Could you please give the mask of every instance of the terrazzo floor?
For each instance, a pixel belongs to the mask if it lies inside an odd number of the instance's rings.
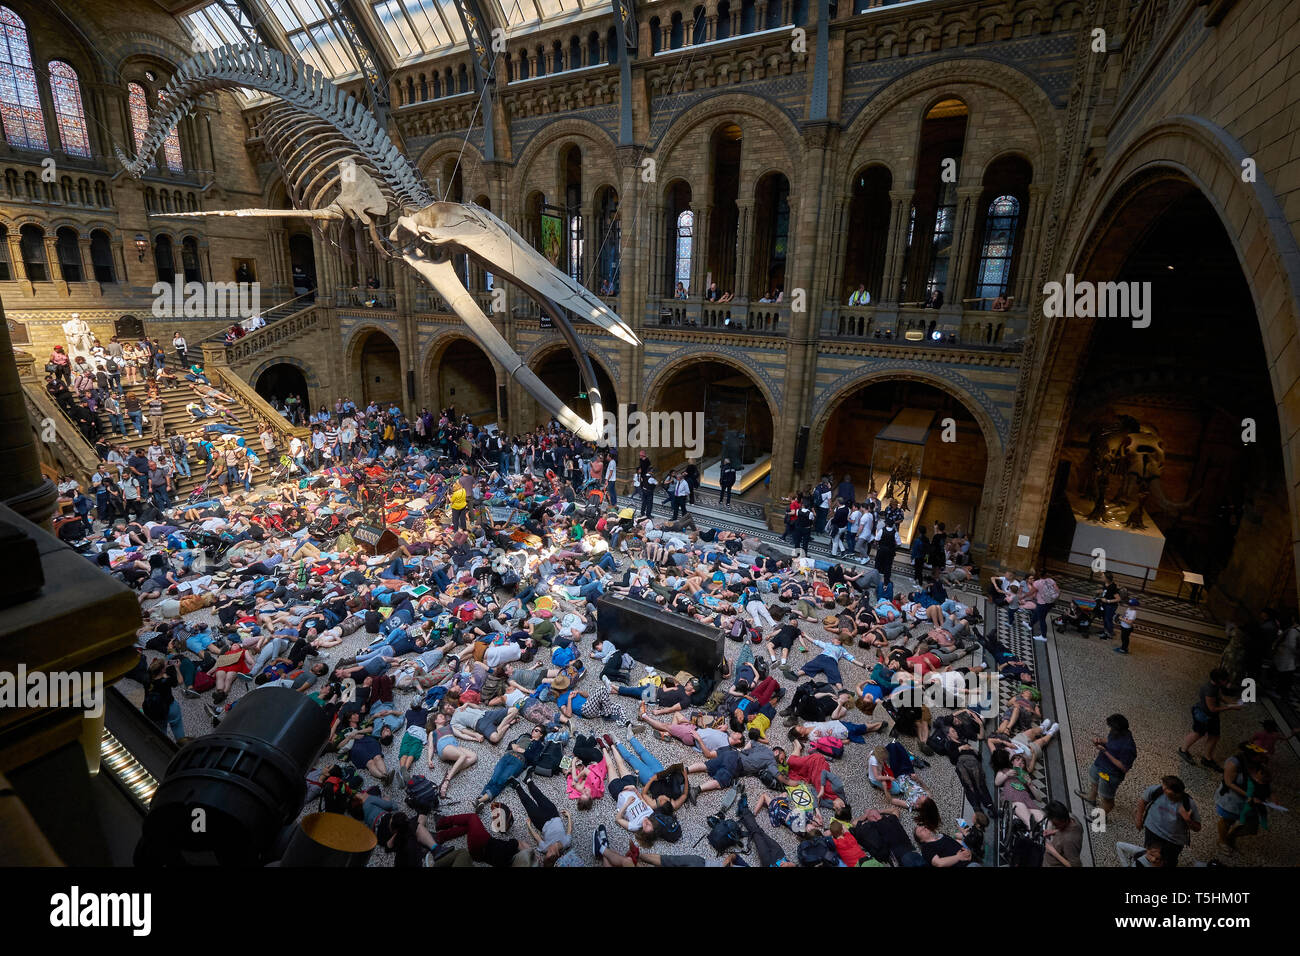
[[[615,802],[606,795],[587,812],[578,811],[575,802],[565,798],[563,774],[548,778],[535,777],[536,784],[559,808],[568,810],[573,821],[573,846],[585,865],[601,865],[594,857],[593,836],[600,823],[606,826],[614,849],[625,853],[629,834],[615,823]],[[708,830],[707,817],[720,809],[726,791],[701,794],[696,806],[685,805],[678,814],[683,837],[673,845],[658,840],[652,850],[663,853],[692,854],[704,857],[709,866],[723,866],[723,859],[703,839]],[[855,817],[872,807],[887,808],[888,800],[868,782],[866,765],[871,749],[889,741],[883,732],[869,735],[864,745],[848,744],[842,760],[832,762],[832,768],[843,780]],[[459,742],[479,755],[476,765],[457,774],[441,812],[448,814],[472,812],[473,804],[509,741],[519,736],[513,729],[501,746]],[[963,791],[950,762],[939,757],[917,776],[935,800],[942,817],[944,831],[951,833],[963,807]],[[675,741],[663,742],[649,729],[637,739],[666,765],[699,759],[698,751],[686,748]],[[178,693],[188,735],[197,736],[210,732],[214,724],[203,706],[210,702],[210,692],[192,700]],[[370,642],[363,629],[347,637],[324,658],[331,667],[341,658],[352,656]],[[574,733],[608,733],[625,740],[627,732],[611,721],[574,718]],[[528,838],[523,810],[509,787],[497,799],[510,805],[515,820],[511,835]],[[772,828],[765,813],[758,815],[758,823],[789,852],[793,853],[798,839],[786,828]],[[436,783],[447,765],[427,769],[428,748],[415,767]],[[138,706],[144,696],[141,687],[124,679],[118,686]],[[786,745],[786,727],[779,716],[769,734],[770,742]],[[766,790],[756,778],[745,777],[750,805]],[[847,685],[860,681],[866,672],[846,662],[842,669]],[[405,793],[397,777],[382,795],[401,804]],[[400,733],[384,752],[389,768],[395,768],[401,737]],[[414,695],[396,690],[392,708],[401,712],[407,708]],[[787,702],[798,682],[785,677],[778,668],[772,671],[783,686]],[[895,593],[905,593],[915,587],[910,578],[895,572]],[[377,850],[369,861],[371,866],[391,866],[392,854]],[[829,639],[820,625],[803,624],[806,638]],[[231,696],[235,700],[252,689],[251,683],[239,679]],[[789,658],[795,670],[811,655],[799,653],[797,643]],[[637,701],[631,698],[617,698],[628,715],[635,716]],[[188,615],[186,619],[216,621],[211,609]],[[727,659],[734,661],[742,645],[726,641]],[[337,755],[326,753],[315,764],[322,769],[337,761]],[[589,652],[595,635],[583,635],[584,658]],[[913,827],[909,813],[904,813],[903,824],[909,835]],[[639,664],[632,674],[634,684],[646,671]],[[916,756],[915,738],[902,738]],[[744,854],[745,861],[757,866],[756,854]],[[595,673],[589,673],[583,685],[599,680]],[[303,809],[305,813],[318,809],[315,800]],[[705,775],[692,775],[692,783],[701,783]],[[361,771],[367,785],[377,782]],[[520,721],[518,733],[530,726]],[[965,599],[973,603],[978,595],[970,594]],[[550,660],[546,650],[537,659]],[[566,754],[572,754],[572,742],[566,746]],[[464,837],[452,842],[463,847]],[[927,628],[919,627],[914,633],[918,636]],[[969,657],[955,663],[970,663]],[[935,714],[947,712],[935,707]]]
[[[1293,866],[1300,841],[1300,812],[1271,813],[1269,831],[1239,840],[1237,854],[1225,854],[1216,846],[1214,800],[1220,776],[1208,768],[1189,765],[1176,753],[1191,726],[1190,707],[1211,669],[1218,665],[1218,655],[1144,638],[1140,630],[1134,635],[1129,656],[1112,652],[1118,642],[1061,635],[1054,636],[1060,664],[1059,683],[1064,687],[1079,774],[1086,787],[1087,771],[1095,751],[1090,739],[1106,735],[1105,717],[1118,711],[1128,717],[1138,750],[1136,764],[1120,788],[1104,832],[1090,833],[1095,866],[1116,866],[1115,842],[1142,843],[1134,815],[1142,791],[1168,773],[1181,777],[1198,806],[1203,827],[1179,858],[1180,867],[1213,861],[1229,866]],[[1261,702],[1223,714],[1223,735],[1214,757],[1221,765],[1240,742],[1249,739],[1270,715]],[[1275,802],[1293,808],[1300,783],[1300,760],[1287,742],[1278,745],[1273,764]],[[1192,751],[1198,757],[1203,753],[1201,742]]]

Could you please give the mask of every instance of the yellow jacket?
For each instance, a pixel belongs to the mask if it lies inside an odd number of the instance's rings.
[[[458,484],[451,493],[450,498],[450,504],[452,509],[457,510],[462,510],[466,507],[467,501],[466,493],[463,487]]]

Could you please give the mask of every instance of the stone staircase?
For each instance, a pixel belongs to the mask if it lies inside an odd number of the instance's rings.
[[[259,416],[235,395],[233,404],[221,404],[229,413],[229,418],[206,419],[196,424],[185,407],[189,402],[199,400],[189,381],[182,380],[182,385],[162,387],[158,392],[164,404],[162,417],[165,436],[180,433],[189,434],[205,425],[219,421],[236,426],[248,447],[264,459],[260,439]],[[147,445],[152,435],[153,422],[145,423],[143,439],[137,440],[129,419],[124,413],[125,438],[114,435],[108,415],[101,410],[99,421],[110,441],[122,441],[133,447],[136,442]],[[191,477],[177,475],[177,497],[187,496],[204,478],[203,462],[190,450]],[[124,385],[124,394],[134,394],[140,401],[147,417],[147,392],[144,385]],[[168,369],[178,374],[182,373],[173,351],[168,357]],[[219,450],[225,444],[215,434],[208,436]],[[214,388],[222,389],[221,383],[213,379]]]

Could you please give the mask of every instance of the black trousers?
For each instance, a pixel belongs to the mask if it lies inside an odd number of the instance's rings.
[[[720,487],[719,498],[719,504],[725,503],[729,504],[731,500],[733,484],[727,484]]]
[[[522,786],[517,787],[517,794],[532,824],[540,831],[550,819],[561,816],[554,803],[539,790],[534,782],[530,780],[526,788]]]

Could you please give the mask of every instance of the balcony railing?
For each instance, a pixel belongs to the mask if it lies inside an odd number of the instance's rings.
[[[359,288],[337,289],[335,305],[339,308],[353,308],[396,309],[396,295],[392,290]]]
[[[650,326],[679,328],[753,335],[780,336],[787,334],[789,326],[789,305],[785,303],[750,303],[741,301],[715,302],[698,299],[665,299],[652,301],[647,318]]]
[[[875,306],[845,306],[833,308],[823,315],[819,337],[825,340],[877,341],[935,345],[958,345],[964,348],[1018,348],[1027,322],[1024,309],[999,312],[975,310],[962,311],[954,329],[951,313],[915,308],[880,310]]]

